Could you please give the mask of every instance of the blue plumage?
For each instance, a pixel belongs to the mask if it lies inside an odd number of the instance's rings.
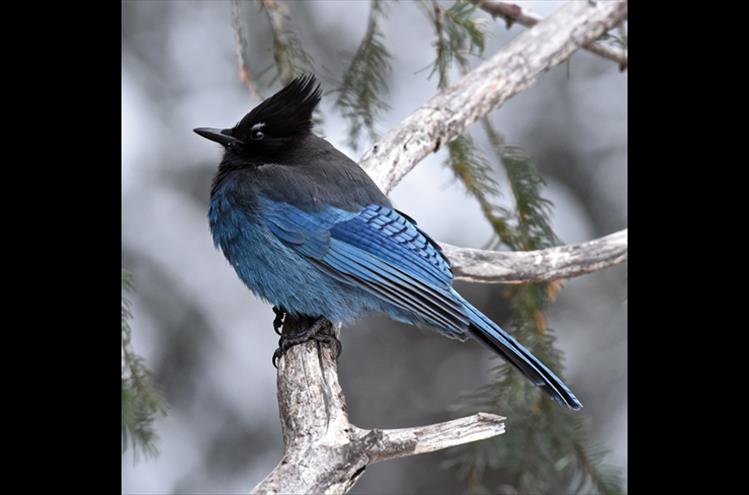
[[[575,410],[583,407],[562,381],[516,341],[452,289],[453,274],[438,245],[407,216],[398,212],[359,166],[322,139],[311,134],[311,112],[321,96],[313,78],[302,77],[257,107],[232,130],[199,129],[195,131],[224,145],[226,152],[212,187],[209,218],[213,238],[239,276],[256,295],[293,314],[324,317],[335,322],[348,322],[367,311],[383,312],[398,321],[431,327],[448,337],[463,341],[472,336],[493,349],[559,402]],[[283,125],[283,115],[294,116],[294,125]]]

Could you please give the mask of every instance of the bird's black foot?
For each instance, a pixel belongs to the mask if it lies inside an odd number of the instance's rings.
[[[274,331],[280,336],[282,335],[282,327],[287,314],[285,310],[282,306],[275,306],[272,308],[276,316],[273,322]]]
[[[301,332],[292,334],[281,334],[279,341],[279,346],[274,352],[272,360],[274,367],[278,368],[278,360],[293,346],[312,340],[329,345],[334,351],[336,361],[341,354],[342,346],[334,332],[332,323],[323,317],[318,317],[311,325],[305,326]]]

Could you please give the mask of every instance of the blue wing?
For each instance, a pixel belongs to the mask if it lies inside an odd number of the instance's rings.
[[[452,273],[448,262],[437,244],[417,227],[414,222],[395,210],[381,205],[370,205],[355,213],[331,207],[314,212],[304,211],[289,204],[263,199],[261,205],[269,230],[288,246],[311,261],[328,274],[342,282],[358,287],[383,300],[414,318],[414,322],[421,322],[446,330],[450,336],[464,340],[470,320],[462,303],[454,295],[452,288]]]
[[[424,323],[443,330],[447,336],[464,340],[471,334],[502,356],[560,403],[576,410],[583,407],[566,385],[550,370],[512,337],[466,301],[452,289],[452,272],[438,245],[416,227],[415,223],[397,211],[381,205],[370,205],[355,213],[330,207],[314,212],[303,211],[289,204],[262,200],[263,215],[271,232],[286,244],[337,280],[359,287],[407,315],[413,323]]]

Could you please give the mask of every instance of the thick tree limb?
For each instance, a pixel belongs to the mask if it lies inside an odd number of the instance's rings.
[[[473,282],[490,283],[521,283],[545,281],[563,278],[569,278],[593,272],[622,262],[627,259],[627,228],[596,240],[535,251],[489,251],[452,246],[447,244],[441,244],[444,253],[450,261],[456,279]]]
[[[506,21],[508,29],[514,22],[526,27],[531,27],[543,20],[543,17],[517,5],[512,3],[493,0],[469,0],[494,17],[501,17]],[[594,42],[583,47],[586,50],[613,61],[617,62],[621,71],[627,70],[628,62],[628,55],[627,50],[600,44]]]
[[[623,1],[571,1],[555,13],[521,34],[492,57],[468,73],[455,84],[443,90],[405,119],[399,126],[388,133],[361,157],[359,163],[386,194],[423,158],[460,134],[471,124],[503,104],[507,99],[531,86],[542,72],[562,62],[577,49],[588,44],[619,23],[627,16],[627,4]]]
[[[278,397],[284,444],[283,456],[277,467],[251,493],[345,493],[354,485],[369,464],[383,460],[428,452],[499,435],[504,432],[504,418],[486,413],[433,425],[393,430],[365,430],[352,425],[347,416],[345,399],[338,380],[336,363],[328,347],[315,342],[308,342],[291,348],[278,362]],[[390,132],[362,157],[361,164],[384,191],[388,192],[423,158],[465,130],[469,125],[533,83],[541,72],[561,62],[578,48],[586,45],[623,20],[628,10],[624,2],[580,2],[572,2],[521,35],[496,55],[466,75],[456,84],[442,91]],[[626,231],[593,242],[530,253],[496,253],[445,246],[459,278],[481,281],[526,281],[540,279],[546,269],[554,278],[578,275],[626,259],[626,248],[621,252],[622,234],[626,246]],[[311,325],[311,318],[286,319],[283,332],[297,333]],[[499,263],[497,268],[488,267],[489,261]]]
[[[430,452],[495,436],[504,433],[504,418],[491,414],[481,413],[469,417],[422,427],[395,429],[362,429],[351,424],[348,418],[345,399],[338,380],[337,366],[330,348],[311,341],[291,348],[280,361],[277,380],[279,405],[284,443],[283,457],[277,466],[251,493],[268,494],[344,493],[350,489],[370,464],[384,460]],[[310,319],[295,319],[287,317],[284,326],[284,333],[295,334],[310,324]]]

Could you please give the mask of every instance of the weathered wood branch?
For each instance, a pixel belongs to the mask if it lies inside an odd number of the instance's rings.
[[[555,13],[521,34],[496,54],[469,72],[456,83],[441,91],[389,132],[361,157],[359,163],[386,194],[422,159],[462,133],[467,127],[501,105],[511,97],[531,86],[541,73],[565,60],[577,49],[586,45],[623,20],[627,14],[627,3],[623,1],[573,1],[566,4]]]
[[[604,237],[592,241],[550,248],[537,251],[489,251],[452,246],[447,244],[441,244],[444,253],[451,262],[455,278],[471,282],[492,283],[521,283],[545,281],[563,278],[570,278],[589,273],[626,261],[628,252],[627,237],[627,228]]]
[[[504,433],[504,417],[483,413],[468,417],[422,427],[394,429],[365,429],[354,426],[349,422],[345,398],[338,380],[336,361],[329,347],[312,341],[291,348],[280,361],[277,378],[278,398],[284,444],[284,453],[278,465],[251,493],[268,494],[344,493],[350,489],[363,473],[368,465],[385,460],[434,451],[495,436]],[[287,318],[284,324],[284,333],[294,334],[311,324],[309,319]]]
[[[247,43],[241,18],[241,9],[240,0],[232,0],[231,5],[231,10],[232,24],[235,36],[235,41],[238,60],[239,74],[240,80],[244,83],[251,95],[255,98],[260,99],[260,95],[250,75],[247,62],[248,58],[246,53]]]
[[[469,0],[473,3],[495,18],[500,17],[506,21],[508,29],[512,24],[517,23],[526,27],[531,27],[543,20],[543,17],[533,12],[526,8],[522,8],[518,5],[513,3],[493,0]],[[628,62],[628,53],[626,49],[618,48],[594,42],[583,47],[586,50],[618,63],[621,71],[627,70]]]
[[[484,413],[433,425],[391,430],[357,428],[349,422],[345,399],[338,380],[336,363],[329,348],[316,342],[308,342],[292,348],[280,359],[278,373],[278,397],[284,444],[284,455],[277,467],[253,489],[253,493],[345,493],[356,483],[368,465],[383,460],[429,452],[498,435],[504,432],[503,417]],[[360,162],[384,192],[388,192],[423,158],[464,131],[468,126],[532,84],[542,72],[561,62],[577,49],[588,44],[624,19],[627,11],[626,2],[572,2],[522,34],[498,53],[426,103],[365,153]],[[544,279],[544,269],[553,274],[550,278],[574,276],[626,259],[626,249],[621,253],[621,239],[615,238],[530,253],[501,253],[445,247],[459,278],[480,281],[524,281]],[[283,331],[294,334],[311,325],[311,319],[287,317]],[[487,266],[490,260],[499,264],[496,269]]]

